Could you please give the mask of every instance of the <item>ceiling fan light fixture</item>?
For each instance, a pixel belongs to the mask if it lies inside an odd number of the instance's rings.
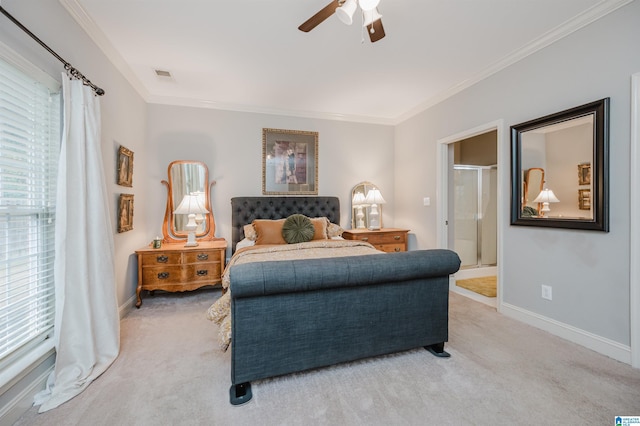
[[[366,27],[370,25],[374,22],[382,18],[382,16],[377,9],[377,8],[372,9],[374,10],[363,10],[363,26]]]
[[[353,16],[357,7],[357,3],[356,0],[346,0],[341,6],[335,9],[335,13],[340,20],[347,25],[351,25],[353,21]]]
[[[361,9],[366,12],[367,11],[371,11],[375,9],[379,4],[381,0],[359,0],[359,4]]]

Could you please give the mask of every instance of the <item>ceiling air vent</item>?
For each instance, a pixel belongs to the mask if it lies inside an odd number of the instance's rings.
[[[170,72],[165,70],[160,70],[156,69],[155,72],[157,76],[162,77],[170,78],[172,77]]]

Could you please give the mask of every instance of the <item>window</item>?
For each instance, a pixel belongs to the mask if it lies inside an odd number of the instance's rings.
[[[60,94],[51,92],[52,83],[44,78],[33,78],[41,71],[27,72],[24,60],[9,57],[0,48],[0,367],[8,363],[52,335],[54,323],[54,277],[53,272],[54,254],[55,192],[57,162],[60,137]]]

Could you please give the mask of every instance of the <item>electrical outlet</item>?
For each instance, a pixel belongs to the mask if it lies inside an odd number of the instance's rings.
[[[544,299],[548,300],[552,300],[552,287],[547,285],[542,285],[541,288],[542,288],[542,292],[541,297]]]

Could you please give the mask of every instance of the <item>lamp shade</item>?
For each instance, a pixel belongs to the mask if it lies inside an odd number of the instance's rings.
[[[377,189],[371,189],[367,194],[366,198],[365,199],[365,203],[372,205],[375,204],[382,204],[386,203],[379,190]]]
[[[353,21],[353,16],[357,7],[357,3],[356,0],[346,0],[341,6],[336,8],[335,13],[340,20],[347,25],[351,25]]]
[[[180,203],[178,207],[174,210],[174,214],[201,214],[210,213],[201,201],[202,198],[195,194],[187,194]]]
[[[363,193],[361,192],[356,192],[358,193],[354,194],[352,201],[352,205],[355,206],[362,206],[364,203],[365,205],[365,197]]]
[[[361,9],[364,11],[369,11],[376,8],[380,2],[380,0],[359,0],[359,4]]]
[[[535,203],[556,203],[561,201],[555,196],[555,195],[552,190],[548,189],[549,188],[544,188],[540,193],[533,201]]]

